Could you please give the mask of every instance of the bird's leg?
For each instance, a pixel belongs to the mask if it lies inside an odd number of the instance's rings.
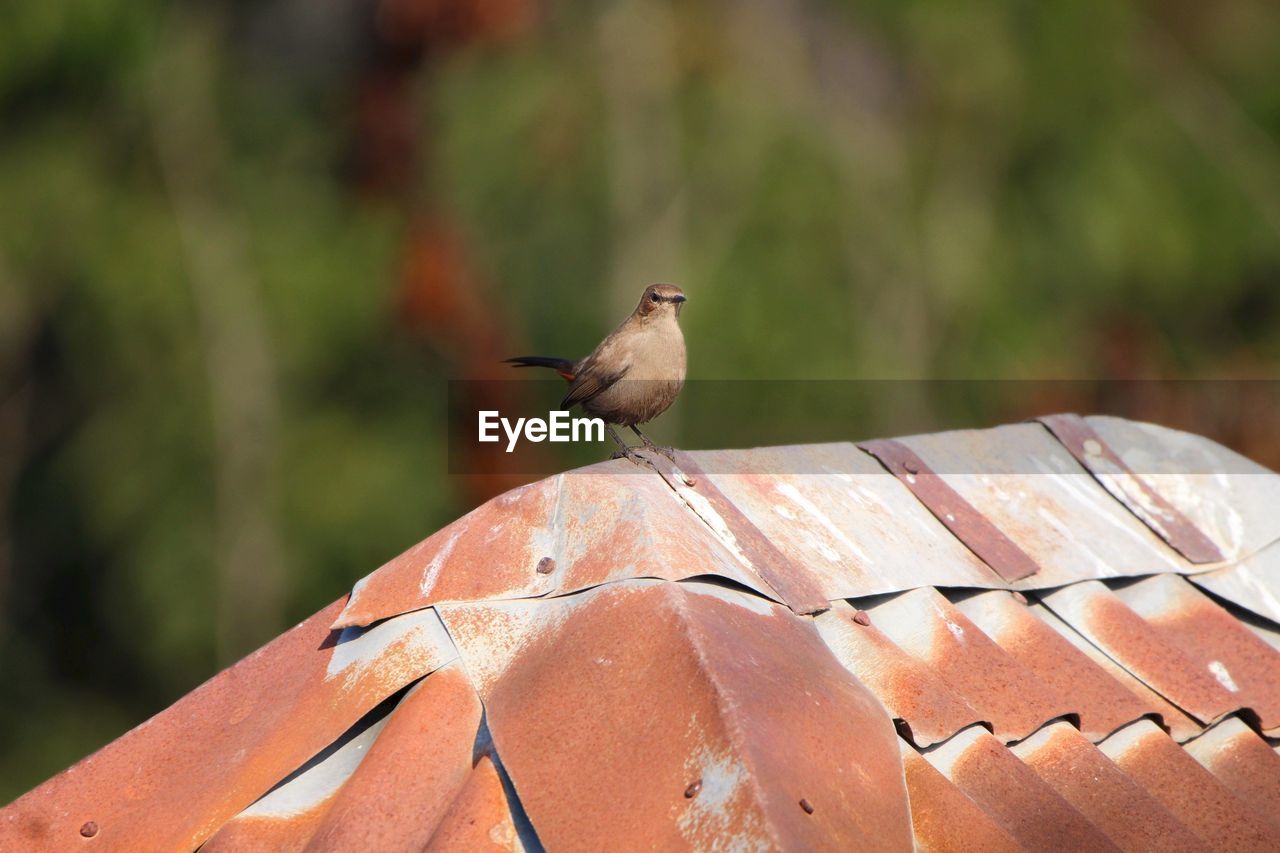
[[[612,425],[606,424],[606,429],[615,442],[619,445],[621,449],[613,454],[611,458],[615,459],[624,457],[636,464],[647,464],[646,460],[642,457],[620,437],[614,429]]]
[[[675,461],[674,447],[664,447],[656,445],[633,424],[630,428],[642,441],[646,449],[649,449],[667,456],[671,461]]]

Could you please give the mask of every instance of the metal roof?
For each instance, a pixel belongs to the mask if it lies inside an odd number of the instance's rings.
[[[685,453],[645,471],[620,460],[558,475],[499,496],[383,566],[336,602],[117,740],[0,811],[0,849],[64,849],[73,842],[108,849],[603,849],[661,848],[1056,849],[1280,849],[1280,542],[1280,477],[1202,438],[1111,418],[1053,417],[1026,424],[866,443]]]

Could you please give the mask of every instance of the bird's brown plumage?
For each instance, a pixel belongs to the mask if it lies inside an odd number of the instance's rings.
[[[677,319],[686,298],[680,288],[669,284],[653,284],[646,289],[633,313],[597,346],[591,354],[574,363],[564,359],[530,356],[507,359],[517,366],[549,366],[571,383],[561,405],[562,410],[580,404],[588,415],[601,418],[607,423],[634,427],[648,422],[669,408],[682,388],[686,373],[686,354],[684,340]]]

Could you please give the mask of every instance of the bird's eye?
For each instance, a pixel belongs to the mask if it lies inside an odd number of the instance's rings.
[[[661,298],[656,292],[651,294],[650,298],[652,302],[659,302]]]

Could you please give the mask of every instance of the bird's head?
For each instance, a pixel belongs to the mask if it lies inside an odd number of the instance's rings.
[[[687,298],[679,287],[669,284],[653,284],[646,288],[636,309],[636,314],[642,317],[649,317],[654,318],[666,316],[678,317],[682,306]]]

